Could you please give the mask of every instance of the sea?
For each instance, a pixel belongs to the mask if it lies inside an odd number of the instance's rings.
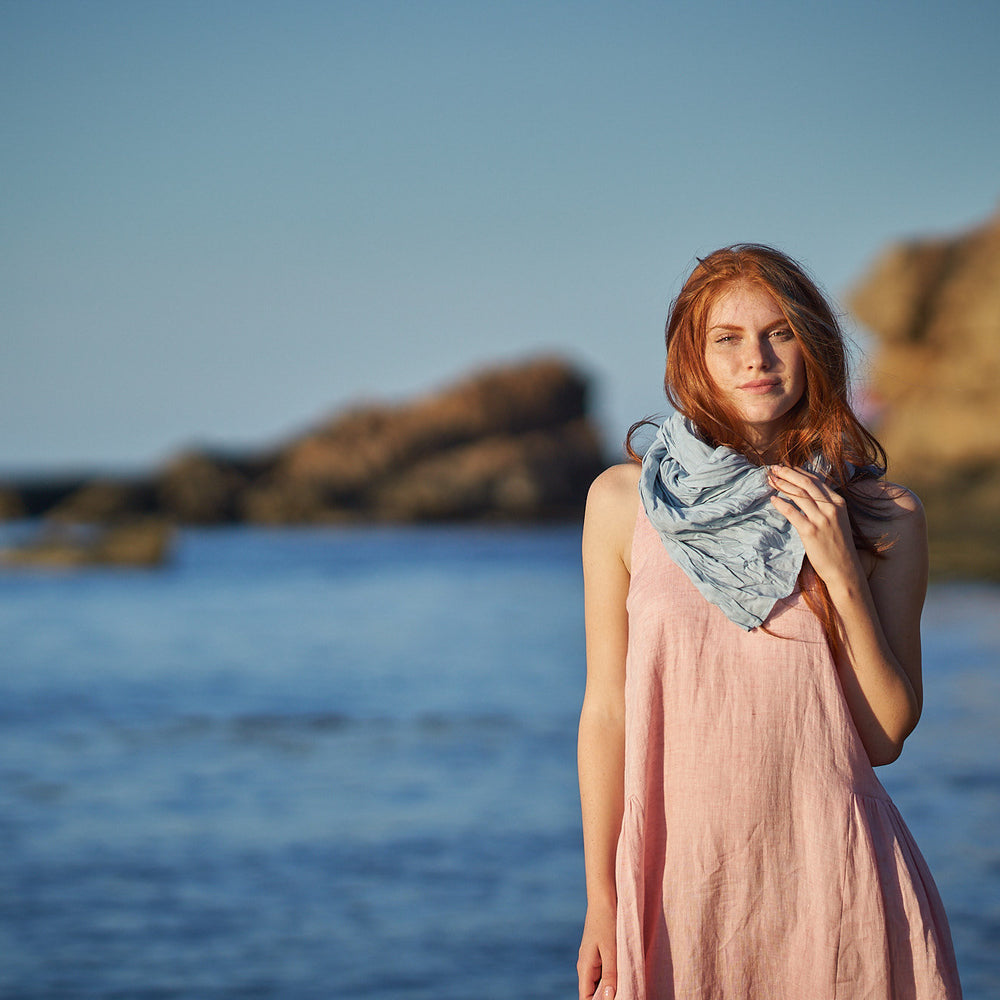
[[[574,968],[585,906],[582,848],[575,769],[575,730],[585,677],[578,525],[183,530],[168,565],[155,570],[11,571],[0,573],[0,996],[6,1000],[166,1000],[362,998],[373,1000],[569,1000],[577,995]],[[900,760],[879,772],[929,862],[949,914],[967,1000],[1000,998],[1000,587],[976,582],[932,585],[924,618],[926,709]],[[14,524],[0,532],[8,542],[31,527]]]

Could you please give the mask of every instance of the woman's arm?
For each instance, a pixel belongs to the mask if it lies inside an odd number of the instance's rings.
[[[796,469],[774,466],[771,471],[773,484],[795,500],[795,505],[777,496],[772,501],[797,529],[813,568],[826,585],[839,619],[841,648],[837,663],[845,698],[872,765],[888,764],[898,757],[904,741],[919,720],[922,704],[921,656],[919,622],[927,586],[928,562],[925,518],[918,499],[903,489],[885,496],[892,509],[892,518],[884,525],[892,543],[882,559],[877,560],[870,576],[866,577],[853,541],[845,500],[819,478]]]
[[[614,996],[616,981],[616,920],[615,857],[623,810],[624,762],[624,686],[628,624],[625,604],[628,590],[631,541],[638,503],[636,466],[617,466],[604,472],[593,484],[588,497],[583,536],[583,562],[585,597],[587,680],[579,727],[578,759],[588,907],[578,960],[579,1000],[590,1000],[600,984],[600,1000]]]

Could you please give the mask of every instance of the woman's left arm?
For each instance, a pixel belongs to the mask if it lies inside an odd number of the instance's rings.
[[[904,741],[919,720],[922,703],[921,656],[919,623],[927,585],[928,566],[926,524],[918,498],[903,489],[886,501],[894,508],[891,519],[884,523],[891,545],[867,578],[854,545],[845,499],[818,477],[798,469],[772,465],[771,484],[795,500],[795,505],[778,496],[771,501],[798,531],[813,569],[825,584],[838,617],[841,649],[836,660],[842,687],[857,729],[873,766],[890,763],[898,757]]]

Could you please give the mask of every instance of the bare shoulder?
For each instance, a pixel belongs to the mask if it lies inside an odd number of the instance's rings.
[[[624,463],[607,468],[593,482],[588,493],[584,529],[584,550],[596,548],[613,549],[628,566],[632,536],[639,503],[638,486],[640,467],[635,463]]]
[[[917,495],[911,490],[902,485],[882,480],[870,480],[857,484],[857,492],[866,499],[874,501],[881,515],[878,519],[870,522],[871,527],[881,526],[884,532],[887,528],[891,534],[916,532],[922,534],[926,532],[926,520],[922,503]]]
[[[592,511],[596,516],[617,518],[627,516],[635,517],[636,505],[639,501],[639,466],[634,462],[625,462],[620,465],[612,465],[609,469],[605,469],[591,484],[587,497],[587,508],[588,516]]]
[[[883,555],[873,566],[874,577],[903,577],[921,587],[926,587],[927,565],[927,525],[923,506],[918,496],[906,487],[886,481],[870,481],[859,485],[862,495],[875,502],[881,516],[877,519],[862,517],[860,526],[877,544]]]

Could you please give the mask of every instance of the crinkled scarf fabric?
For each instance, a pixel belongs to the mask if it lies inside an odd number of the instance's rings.
[[[748,631],[764,622],[776,602],[792,593],[803,561],[804,548],[796,530],[768,500],[774,491],[768,482],[766,468],[754,465],[730,447],[713,448],[700,438],[688,419],[677,413],[663,423],[642,463],[639,490],[647,517],[658,533],[669,554],[707,600],[719,607],[730,620]]]

